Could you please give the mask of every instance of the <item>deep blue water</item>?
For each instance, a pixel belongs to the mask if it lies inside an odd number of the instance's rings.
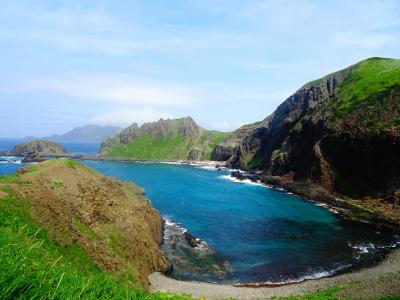
[[[278,282],[323,276],[342,271],[351,266],[367,263],[381,257],[381,250],[393,240],[392,236],[357,223],[344,221],[325,208],[278,190],[255,184],[232,182],[227,171],[214,171],[183,165],[86,161],[85,163],[102,173],[124,180],[130,180],[145,188],[147,195],[155,206],[163,215],[187,228],[190,232],[204,240],[220,254],[231,262],[235,271],[229,282]],[[213,280],[211,276],[204,275],[204,280]],[[197,275],[187,279],[200,279]]]
[[[205,241],[222,256],[230,261],[234,268],[233,276],[224,280],[228,282],[283,282],[329,275],[347,270],[353,266],[364,265],[383,258],[384,254],[396,243],[393,235],[361,224],[342,220],[325,208],[278,190],[252,184],[232,182],[228,171],[213,171],[185,165],[104,162],[98,161],[85,161],[85,163],[106,175],[114,176],[120,179],[132,181],[145,188],[148,197],[161,214],[173,221],[181,224],[193,234]],[[13,158],[13,162],[0,161],[0,175],[13,173],[22,166],[17,158]],[[74,145],[75,153],[96,153],[95,146]],[[216,281],[221,279],[205,274],[189,274],[183,279],[200,279]],[[0,139],[0,151],[10,149],[19,141]]]

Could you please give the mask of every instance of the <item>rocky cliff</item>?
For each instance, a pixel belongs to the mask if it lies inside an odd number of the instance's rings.
[[[31,159],[35,158],[48,157],[54,157],[67,156],[68,154],[62,146],[54,142],[43,140],[35,140],[30,142],[16,145],[7,155],[14,156],[18,156],[27,158]]]
[[[115,136],[104,141],[101,145],[100,155],[108,157],[127,158],[149,160],[206,160],[211,158],[211,153],[216,145],[228,137],[228,133],[206,130],[197,125],[191,117],[177,119],[169,119],[165,120],[161,119],[158,122],[146,123],[139,127],[138,124],[134,123]]]
[[[18,175],[12,185],[15,193],[22,199],[26,199],[26,206],[29,210],[30,217],[57,242],[67,248],[78,244],[102,270],[113,273],[134,284],[141,284],[145,286],[149,283],[147,277],[151,272],[158,271],[163,272],[169,270],[170,265],[160,248],[163,232],[163,221],[158,212],[152,206],[150,202],[145,196],[143,190],[131,183],[119,181],[110,177],[106,177],[79,162],[68,160],[56,160],[52,159],[28,168],[19,170]]]
[[[233,133],[232,138],[217,146],[211,158],[217,160],[226,158],[231,166],[252,170],[266,177],[277,176],[285,182],[301,182],[315,186],[330,194],[357,199],[362,199],[361,204],[366,204],[378,198],[380,203],[389,203],[389,207],[398,207],[400,198],[400,60],[379,58],[371,58],[303,86],[279,106],[273,114],[260,123],[243,127]],[[379,210],[376,203],[370,206]]]

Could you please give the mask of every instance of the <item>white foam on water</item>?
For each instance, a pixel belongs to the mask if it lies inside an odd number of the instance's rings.
[[[165,223],[165,231],[167,231],[169,226],[170,228],[172,227],[176,230],[182,235],[189,231],[184,227],[181,224],[174,222],[170,219],[169,218],[164,216],[163,219]],[[205,249],[209,249],[209,246],[206,241],[202,240],[199,238],[195,237],[197,244],[195,248],[199,249],[200,250]],[[169,239],[168,234],[164,234],[164,239]]]
[[[369,253],[373,251],[375,251],[376,247],[373,243],[361,243],[352,245],[349,241],[348,244],[351,248],[352,248],[357,251],[358,254],[365,254]]]
[[[352,266],[351,264],[346,264],[330,269],[331,270],[312,271],[308,274],[300,277],[297,279],[289,279],[285,281],[280,281],[276,282],[272,281],[268,281],[252,283],[243,283],[233,284],[236,286],[252,286],[256,287],[269,286],[278,286],[296,283],[300,283],[309,280],[321,279],[320,278],[332,276],[341,271]]]
[[[173,165],[180,165],[184,164],[183,162],[179,161],[155,161],[153,162],[145,162],[148,163],[154,163]]]
[[[198,169],[202,169],[210,171],[219,171],[217,170],[219,169],[214,166],[202,166],[194,165],[194,167]]]
[[[9,156],[0,156],[0,159],[3,161],[0,161],[0,163],[7,164],[7,163],[20,164],[22,163],[22,159],[21,157]]]
[[[242,180],[238,179],[237,178],[230,175],[221,175],[223,176],[219,176],[219,178],[231,181],[237,183],[247,184],[252,185],[261,186],[267,188],[271,188],[268,186],[263,184],[259,181],[255,182],[250,180],[251,179],[246,179]]]
[[[179,230],[181,233],[182,234],[186,233],[188,230],[180,224],[178,223],[173,222],[173,221],[166,217],[163,217],[163,218],[165,222],[166,227],[174,227],[174,228]]]

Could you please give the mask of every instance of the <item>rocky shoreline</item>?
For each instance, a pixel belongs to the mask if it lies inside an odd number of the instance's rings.
[[[238,169],[233,169],[230,175],[234,178],[241,181],[248,180],[252,182],[261,184],[278,189],[282,189],[306,200],[322,205],[328,209],[338,214],[345,219],[372,224],[381,227],[387,227],[400,230],[400,215],[398,219],[389,218],[384,214],[375,212],[358,204],[336,197],[320,187],[309,182],[297,182],[285,177],[275,176],[264,176],[251,171],[246,171]],[[198,167],[213,168],[220,170],[227,167],[226,161],[201,161],[179,160],[141,160],[125,158],[108,158],[100,156],[90,156],[69,154],[67,155],[60,155],[41,157],[30,157],[22,159],[21,163],[34,163],[53,158],[72,159],[82,161],[86,160],[97,161],[131,163],[156,163],[165,164],[188,165]]]
[[[396,250],[390,254],[380,263],[374,266],[335,276],[321,278],[314,280],[308,280],[298,283],[294,283],[273,287],[257,287],[235,286],[227,284],[216,284],[194,281],[181,281],[170,278],[160,273],[154,273],[149,276],[150,288],[151,292],[168,292],[178,294],[189,294],[195,297],[210,299],[224,299],[233,298],[246,300],[247,299],[268,299],[274,297],[284,297],[304,295],[306,293],[321,291],[340,285],[345,285],[347,289],[340,293],[345,297],[353,299],[368,298],[378,298],[384,295],[392,296],[400,294],[400,250]]]
[[[172,268],[167,272],[168,276],[176,279],[195,280],[207,280],[207,278],[217,278],[224,279],[230,276],[233,272],[233,268],[229,261],[220,256],[204,241],[195,236],[179,224],[175,223],[168,219],[164,218],[164,230],[163,241],[161,248],[172,265]]]
[[[285,178],[276,176],[263,176],[247,171],[236,170],[231,172],[231,176],[236,179],[241,181],[248,180],[252,182],[262,184],[270,187],[284,190],[300,197],[303,199],[322,205],[338,214],[343,218],[349,220],[376,225],[378,227],[386,227],[400,231],[400,223],[396,220],[390,219],[383,215],[376,213],[371,210],[342,199],[337,198],[316,186],[306,182],[294,182]]]

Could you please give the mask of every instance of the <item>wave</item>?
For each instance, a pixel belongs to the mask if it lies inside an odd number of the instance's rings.
[[[251,185],[260,186],[267,188],[272,188],[264,184],[259,181],[256,181],[256,182],[249,179],[247,179],[241,180],[234,177],[230,175],[221,175],[223,176],[219,176],[219,178],[231,181],[237,183],[247,184]]]
[[[237,283],[233,286],[239,286],[260,287],[264,286],[273,287],[286,285],[291,284],[300,283],[309,280],[314,280],[326,277],[330,277],[335,275],[353,266],[352,264],[343,264],[333,268],[329,270],[315,270],[311,271],[307,274],[295,279],[289,279],[282,281],[268,281],[249,283]]]
[[[18,164],[22,164],[22,159],[21,157],[9,156],[0,156],[0,163],[6,164],[9,163]]]
[[[349,242],[348,241],[348,246],[352,248],[360,254],[364,254],[373,253],[379,250],[391,249],[396,248],[400,246],[400,238],[397,234],[396,236],[395,234],[394,239],[391,243],[384,245],[374,244],[370,242],[361,243],[353,244]]]
[[[172,238],[174,236],[179,235],[183,236],[188,233],[189,233],[188,230],[179,223],[174,222],[170,219],[167,217],[163,216],[164,224],[165,224],[164,231],[164,240],[168,240]],[[195,249],[202,250],[206,250],[210,249],[209,245],[203,240],[197,237],[194,237],[196,241],[196,245]]]

